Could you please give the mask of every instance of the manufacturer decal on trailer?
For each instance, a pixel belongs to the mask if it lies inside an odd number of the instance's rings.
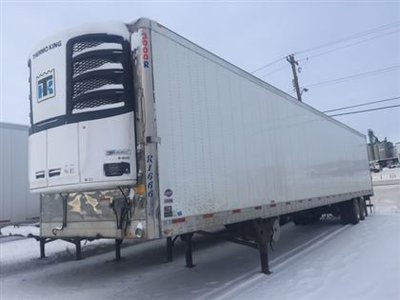
[[[173,195],[173,191],[170,189],[166,189],[164,193],[165,196],[167,197],[171,197]]]
[[[56,42],[55,42],[48,45],[35,52],[32,57],[34,59],[45,53],[58,47],[61,47],[62,45],[61,40]]]
[[[43,73],[36,77],[37,89],[37,102],[40,102],[51,98],[55,96],[55,70],[53,69]]]
[[[164,216],[165,218],[172,217],[173,215],[173,213],[172,206],[164,206]]]
[[[142,31],[141,35],[142,37],[142,49],[143,67],[146,68],[150,68],[150,64],[149,60],[150,54],[150,43],[148,38],[148,34],[146,31]]]
[[[171,198],[173,194],[173,191],[171,189],[167,188],[164,192],[164,203],[167,204],[172,204],[173,202],[173,198]]]

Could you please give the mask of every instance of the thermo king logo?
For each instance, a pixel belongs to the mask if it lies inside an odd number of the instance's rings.
[[[43,73],[36,77],[37,89],[37,101],[40,102],[46,100],[55,96],[55,73],[54,69],[53,69]]]

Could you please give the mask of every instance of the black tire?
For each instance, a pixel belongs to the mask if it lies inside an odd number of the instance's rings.
[[[361,215],[360,211],[360,207],[358,199],[353,199],[352,203],[353,201],[351,216],[351,223],[354,225],[358,224],[360,220],[360,215]]]
[[[360,198],[359,201],[360,216],[360,220],[365,220],[366,216],[366,204],[364,199],[362,198]]]
[[[360,207],[358,199],[354,199],[346,201],[345,201],[341,207],[341,217],[342,223],[347,224],[351,224],[355,225],[359,223],[360,219]]]

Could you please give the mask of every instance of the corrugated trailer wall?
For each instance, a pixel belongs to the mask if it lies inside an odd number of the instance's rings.
[[[165,199],[163,191],[173,192],[173,199],[162,200],[161,207],[169,206],[168,211],[172,211],[172,216],[183,217],[254,207],[271,203],[282,203],[296,201],[312,199],[323,206],[323,198],[339,202],[338,194],[362,192],[369,193],[371,186],[365,138],[362,134],[326,116],[314,109],[296,100],[184,39],[161,27],[154,26],[152,33],[152,48],[154,72],[154,89],[157,117],[157,134],[161,141],[158,147],[159,159],[160,197]],[[278,214],[284,214],[289,210],[285,207]]]
[[[34,195],[29,193],[28,176],[28,126],[6,123],[0,123],[0,214],[0,226],[10,223],[31,221],[39,216],[39,210],[40,206],[39,195]]]

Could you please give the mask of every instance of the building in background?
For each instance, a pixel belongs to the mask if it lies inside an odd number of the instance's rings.
[[[400,142],[397,142],[395,145],[395,152],[398,159],[400,162]]]
[[[368,156],[370,163],[378,163],[381,168],[386,167],[399,162],[399,157],[397,153],[396,149],[392,142],[388,141],[386,137],[382,142],[374,134],[373,130],[369,129],[368,132],[368,141],[369,139],[368,148]]]
[[[40,204],[39,195],[29,193],[28,170],[28,126],[0,122],[0,213],[0,226],[6,225],[12,223],[32,222],[39,219]]]

